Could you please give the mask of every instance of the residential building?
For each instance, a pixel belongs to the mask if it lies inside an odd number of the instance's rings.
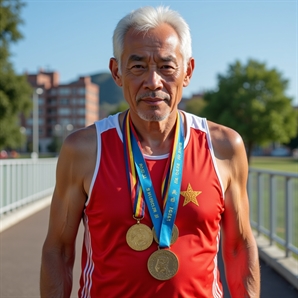
[[[92,124],[99,119],[99,86],[91,82],[90,77],[81,77],[76,81],[69,84],[59,84],[59,72],[48,72],[41,70],[36,74],[27,74],[27,77],[34,90],[43,91],[38,95],[38,120],[39,152],[47,152],[48,145],[52,142],[54,137],[60,137],[62,141],[70,132],[87,126]],[[33,139],[33,111],[30,118],[21,117],[21,125],[27,136],[27,143],[32,145]]]

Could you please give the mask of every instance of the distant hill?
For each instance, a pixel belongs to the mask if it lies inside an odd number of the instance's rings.
[[[91,79],[92,82],[100,86],[100,104],[107,103],[112,105],[117,104],[118,104],[123,101],[124,101],[124,99],[121,88],[117,86],[113,79],[111,74],[109,73],[100,73],[96,74],[90,75]]]

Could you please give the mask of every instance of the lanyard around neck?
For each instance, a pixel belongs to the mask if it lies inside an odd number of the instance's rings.
[[[140,145],[128,111],[124,120],[124,141],[125,159],[129,186],[131,194],[134,216],[141,219],[144,215],[144,198],[159,241],[160,247],[169,247],[171,239],[172,231],[178,208],[183,168],[184,144],[183,124],[180,113],[177,113],[177,119],[170,166],[164,176],[162,184],[163,204],[163,215],[162,215],[147,166],[140,148]]]

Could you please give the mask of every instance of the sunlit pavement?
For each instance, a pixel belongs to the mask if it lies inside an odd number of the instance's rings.
[[[48,222],[49,206],[4,231],[0,235],[0,298],[12,297],[17,298],[25,297],[30,298],[39,297],[39,276],[42,244],[45,238]],[[261,297],[264,298],[291,298],[298,297],[298,291],[272,269],[261,261]],[[77,297],[79,274],[80,271],[79,258],[81,251],[82,227],[78,233],[77,244],[77,258],[74,269],[74,284],[72,297]],[[230,296],[227,291],[224,282],[225,298]],[[220,260],[220,268],[222,264]]]

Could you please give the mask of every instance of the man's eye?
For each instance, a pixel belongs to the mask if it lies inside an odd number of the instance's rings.
[[[163,65],[162,67],[161,65],[160,71],[166,75],[172,75],[176,70],[176,68],[171,65]]]
[[[139,69],[145,68],[141,65],[133,65],[132,68]]]
[[[162,65],[160,68],[160,69],[170,71],[175,71],[176,70],[176,66],[171,65],[167,64],[166,65]]]

